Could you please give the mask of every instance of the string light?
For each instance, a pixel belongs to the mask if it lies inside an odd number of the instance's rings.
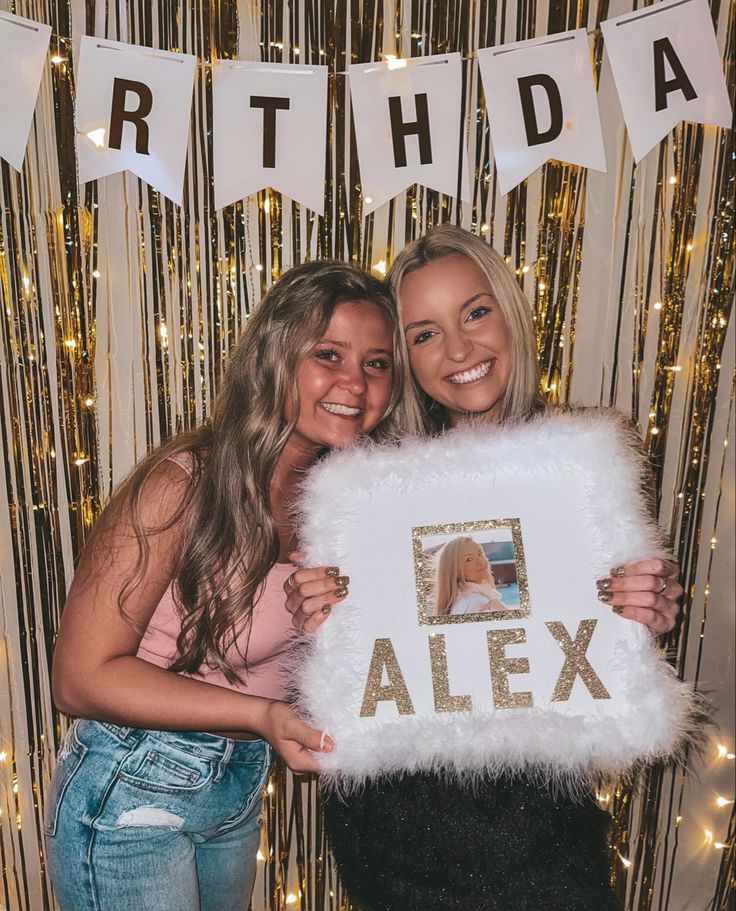
[[[677,182],[677,177],[673,176],[672,175],[669,179],[669,184],[671,185],[675,185]]]
[[[105,148],[105,137],[106,129],[101,127],[87,132],[84,135],[98,148]]]
[[[656,301],[653,306],[655,310],[659,310],[658,311],[662,309],[662,304],[660,301]]]
[[[715,801],[716,805],[719,807],[724,807],[728,805],[733,803],[735,801],[722,797],[724,796],[717,795]]]
[[[481,233],[485,234],[489,232],[490,231],[490,227],[487,223],[483,223],[480,229]]]
[[[64,58],[57,54],[54,54],[50,59],[53,64],[58,65],[64,62],[65,58]]]
[[[704,831],[704,842],[707,846],[713,844],[713,832],[709,829],[705,828]]]
[[[373,270],[381,274],[382,275],[386,275],[387,268],[386,261],[382,259],[373,265]]]

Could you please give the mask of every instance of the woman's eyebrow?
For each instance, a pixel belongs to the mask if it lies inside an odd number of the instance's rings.
[[[433,320],[421,320],[410,323],[404,326],[404,332],[407,332],[412,329],[433,324]]]
[[[326,345],[332,345],[339,348],[347,350],[353,347],[350,342],[327,338],[323,338],[319,344]],[[368,348],[368,353],[383,353],[390,356],[393,356],[393,350],[381,347]]]
[[[471,297],[464,302],[461,306],[460,310],[461,312],[476,302],[480,298],[486,296],[490,297],[495,300],[495,298],[492,292],[481,291]]]

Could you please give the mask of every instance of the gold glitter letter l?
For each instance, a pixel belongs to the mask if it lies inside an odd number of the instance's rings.
[[[429,635],[428,639],[430,655],[434,705],[436,712],[453,712],[470,711],[473,707],[471,695],[450,695],[445,638],[443,634]]]

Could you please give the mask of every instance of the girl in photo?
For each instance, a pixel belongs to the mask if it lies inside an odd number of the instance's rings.
[[[502,599],[496,588],[489,562],[482,547],[470,537],[462,536],[453,539],[444,545],[437,556],[433,595],[434,613],[439,616],[461,616],[480,612],[504,610]]]
[[[282,276],[256,308],[230,358],[210,422],[166,441],[148,455],[114,493],[83,552],[64,610],[53,665],[53,695],[59,710],[78,717],[64,741],[46,801],[46,858],[61,911],[241,911],[249,905],[259,838],[262,791],[274,749],[297,773],[317,770],[314,753],[331,749],[331,741],[299,719],[286,699],[286,669],[294,630],[283,608],[283,584],[294,568],[286,557],[294,547],[293,501],[303,473],[323,451],[369,433],[388,435],[397,425],[403,347],[399,342],[393,305],[383,283],[349,265],[328,262],[303,264]],[[347,579],[332,571],[336,597],[347,592]]]
[[[550,792],[526,774],[502,775],[482,782],[445,778],[427,771],[367,781],[362,789],[349,795],[325,795],[325,818],[337,864],[354,906],[362,911],[418,911],[432,907],[446,911],[618,911],[611,887],[607,835],[610,819],[590,793],[577,800]],[[539,392],[539,375],[530,306],[502,257],[481,239],[457,227],[444,224],[408,245],[397,255],[388,276],[394,292],[411,372],[407,380],[424,434],[439,435],[470,421],[476,424],[524,421],[547,407]],[[678,567],[670,561],[652,559],[612,568],[609,576],[598,581],[600,605],[615,612],[623,620],[646,624],[653,633],[665,633],[674,626],[682,589],[677,580]],[[287,584],[287,606],[298,629],[313,631],[327,618],[319,611],[326,598],[334,599],[335,585],[320,567],[296,570]]]

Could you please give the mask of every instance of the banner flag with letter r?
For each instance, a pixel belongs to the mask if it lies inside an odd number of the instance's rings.
[[[79,179],[84,182],[128,170],[181,206],[183,198],[183,181],[189,133],[192,96],[196,57],[83,35],[78,68],[76,114]]]

